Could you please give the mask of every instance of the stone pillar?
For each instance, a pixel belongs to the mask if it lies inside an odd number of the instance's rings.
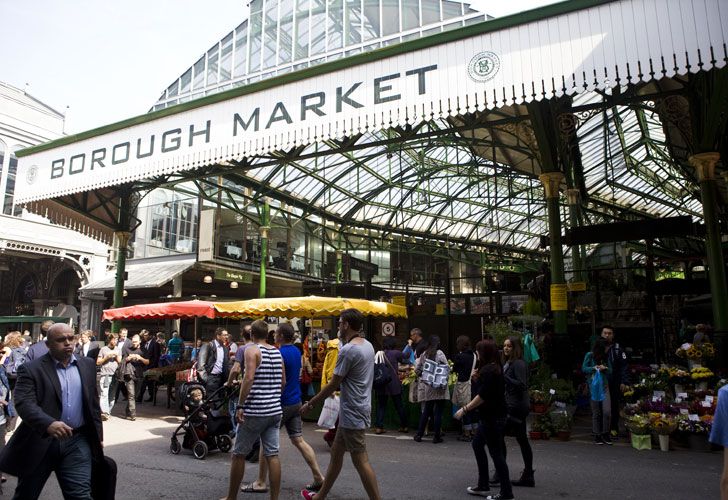
[[[569,209],[570,227],[573,228],[579,227],[579,213],[580,207],[579,203],[580,193],[578,189],[567,189],[566,192]],[[574,245],[572,248],[572,257],[574,276],[573,275],[575,281],[586,281],[586,274],[584,270],[584,264],[585,260],[583,254],[583,249],[582,245]]]
[[[725,367],[728,354],[728,288],[726,281],[725,265],[722,248],[719,217],[717,208],[715,167],[720,158],[719,152],[705,152],[691,156],[688,161],[695,169],[700,186],[706,232],[705,242],[707,255],[709,281],[711,289],[714,333],[717,352],[717,359],[721,367]]]

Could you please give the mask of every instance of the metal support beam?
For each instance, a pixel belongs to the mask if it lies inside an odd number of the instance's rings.
[[[131,191],[124,191],[120,196],[119,215],[117,229],[115,232],[115,238],[117,246],[116,261],[116,269],[115,284],[113,296],[113,308],[123,307],[124,282],[125,278],[125,268],[128,242],[131,236],[130,228],[131,216]],[[116,320],[112,322],[112,333],[118,333],[121,328],[121,320]]]
[[[259,298],[266,298],[266,270],[268,255],[268,238],[270,227],[270,208],[268,198],[264,198],[261,216],[260,234],[261,242],[260,268],[259,285]]]
[[[580,207],[579,203],[580,189],[568,189],[566,194],[569,207],[569,216],[571,229],[579,227],[579,213]],[[586,281],[586,274],[584,271],[584,264],[585,260],[583,257],[584,250],[582,245],[573,245],[572,248],[573,276],[575,281]]]
[[[565,285],[565,281],[563,259],[563,251],[561,239],[561,226],[559,196],[559,187],[565,176],[560,172],[547,172],[539,176],[539,180],[543,183],[544,187],[547,208],[551,258],[550,260],[551,280],[551,285]],[[565,336],[567,333],[567,310],[553,310],[554,305],[552,302],[552,309],[554,321],[554,333],[558,336]]]
[[[720,224],[717,209],[715,167],[720,158],[720,154],[713,152],[695,154],[688,159],[695,169],[700,185],[706,233],[706,242],[707,258],[709,270],[708,274],[710,283],[716,347],[718,351],[717,358],[724,368],[728,354],[728,286],[726,280],[725,265],[721,243]]]

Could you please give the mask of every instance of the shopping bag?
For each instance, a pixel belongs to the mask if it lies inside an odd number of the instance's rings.
[[[421,382],[435,389],[441,389],[448,386],[449,368],[448,364],[440,364],[433,360],[425,358],[422,369]]]
[[[590,387],[591,399],[594,401],[603,401],[605,397],[604,388],[604,384],[603,377],[601,371],[595,371],[595,372],[590,383]]]
[[[633,448],[637,450],[651,450],[651,434],[641,435],[631,433],[631,443]]]
[[[334,428],[339,414],[340,405],[339,396],[335,396],[326,398],[320,415],[317,424],[320,428],[330,429]]]
[[[409,387],[409,394],[408,398],[410,403],[417,403],[419,402],[418,397],[418,381],[416,377],[415,379],[410,382]]]
[[[529,333],[524,336],[523,348],[523,352],[524,360],[527,364],[538,361],[540,358],[531,334]]]

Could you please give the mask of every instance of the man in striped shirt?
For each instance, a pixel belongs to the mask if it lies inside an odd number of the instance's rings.
[[[281,477],[281,468],[278,456],[279,450],[279,431],[282,415],[281,394],[285,381],[281,354],[275,347],[267,343],[268,325],[264,322],[259,320],[252,323],[251,328],[252,345],[244,351],[244,376],[236,409],[237,427],[235,443],[233,450],[228,495],[227,500],[236,499],[245,470],[245,457],[250,451],[256,441],[260,438],[264,456],[268,466],[270,483],[270,498],[275,500],[279,497]]]

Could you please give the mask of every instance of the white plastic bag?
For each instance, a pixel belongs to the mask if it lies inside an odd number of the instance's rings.
[[[331,429],[335,427],[340,408],[340,403],[339,396],[334,395],[333,397],[329,397],[325,400],[317,425],[322,428],[327,429]]]

